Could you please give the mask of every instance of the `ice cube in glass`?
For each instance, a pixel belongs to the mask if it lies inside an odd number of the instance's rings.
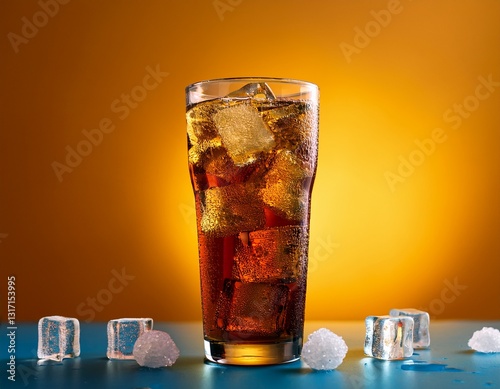
[[[309,205],[309,192],[303,189],[308,187],[312,179],[312,173],[308,174],[304,164],[297,158],[295,154],[287,150],[283,150],[278,152],[268,172],[264,178],[265,186],[259,191],[264,203],[284,217],[293,220],[301,220],[305,218]]]
[[[248,233],[248,239],[242,240],[241,238],[235,248],[235,260],[236,272],[235,276],[245,282],[282,282],[284,283],[295,282],[301,277],[305,275],[307,264],[307,247],[308,237],[307,228],[303,226],[282,226],[262,230],[252,231]]]
[[[238,104],[229,106],[217,112],[213,118],[215,125],[224,145],[235,164],[241,166],[255,161],[257,153],[270,151],[275,145],[274,135],[266,125],[256,108],[250,104],[243,102]]]
[[[201,203],[201,210],[202,216],[200,222],[201,226],[201,230],[205,233],[215,236],[237,235],[242,231],[250,231],[258,229],[264,226],[265,220],[264,210],[256,194],[256,186],[252,183],[233,184],[222,187],[214,187],[200,193]]]
[[[285,315],[289,292],[288,287],[285,285],[266,283],[245,283],[238,281],[228,280],[225,289],[225,295],[220,301],[220,305],[218,311],[218,322],[224,329],[234,335],[238,335],[244,337],[246,333],[254,335],[269,336],[278,335],[284,328]]]

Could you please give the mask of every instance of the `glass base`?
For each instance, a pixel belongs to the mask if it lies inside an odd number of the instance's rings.
[[[240,343],[206,340],[204,341],[205,353],[206,358],[210,361],[222,364],[243,365],[267,365],[287,363],[299,360],[302,347],[302,337],[297,339],[289,341],[266,343]]]

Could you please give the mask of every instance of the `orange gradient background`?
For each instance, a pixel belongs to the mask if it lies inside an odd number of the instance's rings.
[[[434,318],[500,319],[500,4],[499,0],[285,1],[243,0],[152,1],[66,1],[44,19],[40,1],[1,1],[0,6],[0,88],[0,254],[2,302],[6,300],[7,276],[16,276],[16,320],[37,320],[43,316],[58,314],[103,322],[113,318],[149,316],[160,322],[201,319],[194,201],[187,166],[184,86],[203,79],[239,76],[269,76],[302,79],[318,84],[321,92],[319,165],[313,195],[306,319],[361,319],[370,314],[386,314],[391,307],[427,309]],[[82,131],[95,129],[105,117],[115,126],[71,172],[63,172],[59,181],[52,163],[65,163],[68,145],[73,149],[86,138]],[[168,73],[125,113],[121,94],[139,93],[148,67]],[[13,45],[13,36],[22,37],[23,24],[34,19],[40,26],[33,36]],[[438,127],[443,135],[424,155],[414,142],[428,139]],[[488,88],[480,86],[480,77],[494,81]],[[0,312],[2,322],[7,317],[5,305]],[[419,166],[407,167],[409,159]]]

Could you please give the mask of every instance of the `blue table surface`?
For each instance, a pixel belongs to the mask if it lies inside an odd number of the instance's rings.
[[[0,325],[0,357],[2,365],[0,376],[0,388],[65,388],[78,389],[82,388],[159,389],[175,388],[252,389],[273,387],[284,388],[450,388],[500,388],[500,353],[485,354],[472,351],[466,344],[474,332],[486,326],[500,329],[500,322],[460,321],[431,321],[431,345],[429,349],[417,350],[411,358],[400,361],[380,361],[363,355],[365,329],[362,321],[345,322],[341,321],[317,322],[306,322],[305,336],[324,326],[344,338],[349,348],[345,361],[335,370],[328,372],[314,371],[301,361],[281,365],[248,367],[218,365],[204,361],[201,323],[196,322],[178,323],[155,323],[153,328],[169,332],[182,353],[176,364],[169,368],[152,369],[141,367],[134,361],[111,361],[106,358],[106,323],[81,323],[81,357],[73,359],[65,359],[62,363],[37,365],[36,351],[37,345],[37,327],[35,323],[18,323],[15,332],[15,381],[9,380],[8,364],[9,330],[5,324]],[[425,362],[423,371],[405,370],[409,361]]]

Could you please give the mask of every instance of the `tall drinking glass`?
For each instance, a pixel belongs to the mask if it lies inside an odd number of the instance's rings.
[[[233,78],[203,81],[189,85],[186,89],[188,148],[188,160],[196,207],[205,351],[206,358],[213,362],[242,365],[257,365],[289,362],[299,358],[302,346],[309,236],[310,200],[317,164],[319,91],[316,85],[306,82],[288,79],[260,78]]]

